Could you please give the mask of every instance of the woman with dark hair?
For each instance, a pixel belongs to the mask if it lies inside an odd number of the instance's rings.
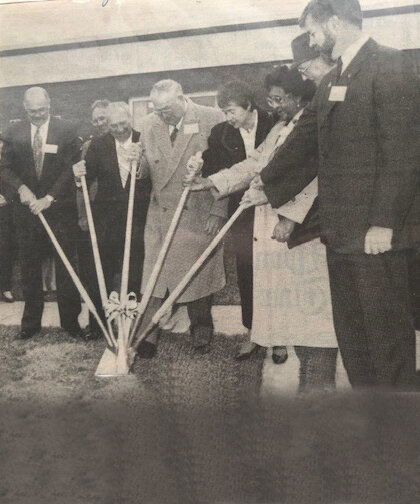
[[[203,154],[203,165],[202,172],[204,176],[209,176],[244,160],[262,143],[274,124],[272,117],[266,112],[257,107],[254,90],[247,83],[240,81],[230,81],[221,87],[218,92],[217,99],[218,104],[226,116],[226,121],[220,123],[213,127],[208,142],[209,147]],[[246,210],[235,223],[231,230],[232,243],[236,260],[237,279],[241,302],[242,316],[242,322],[250,334],[252,323],[253,299],[253,243],[254,207]],[[242,360],[247,359],[258,346],[249,340],[240,347],[235,359]],[[240,191],[229,195],[229,215],[232,215],[237,208],[244,192]]]
[[[313,218],[317,208],[313,207],[317,194],[317,180],[315,179],[294,199],[278,209],[273,209],[266,201],[255,208],[253,244],[254,262],[254,306],[251,338],[254,343],[267,347],[273,347],[273,352],[279,347],[293,345],[300,362],[300,388],[315,387],[333,387],[335,383],[337,344],[333,323],[330,292],[325,248],[319,240],[319,228]],[[244,161],[206,178],[197,177],[192,187],[194,190],[211,189],[217,199],[248,188],[253,179],[268,163],[274,153],[292,131],[304,108],[314,95],[316,87],[311,81],[303,80],[298,69],[281,66],[273,71],[266,79],[269,105],[286,117],[286,124],[279,122],[272,129],[265,140],[255,152]]]

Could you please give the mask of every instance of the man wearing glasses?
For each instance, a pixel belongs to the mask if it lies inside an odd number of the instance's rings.
[[[182,181],[186,173],[189,157],[207,149],[207,140],[213,127],[223,121],[223,113],[213,108],[197,105],[185,96],[179,83],[171,80],[163,80],[153,86],[150,97],[155,111],[146,117],[141,128],[141,137],[145,150],[144,175],[150,177],[152,185],[152,196],[148,211],[145,232],[145,260],[142,284],[142,292],[149,278],[183,191]],[[169,292],[173,290],[202,253],[223,224],[227,214],[227,201],[215,202],[209,192],[190,194],[187,200],[148,307],[139,330],[140,335]],[[186,305],[191,324],[190,329],[195,350],[200,353],[208,351],[213,332],[211,310],[213,294],[225,286],[225,277],[223,259],[223,248],[219,247],[179,297],[178,302]],[[149,358],[155,356],[158,334],[157,329],[139,346],[139,356]]]

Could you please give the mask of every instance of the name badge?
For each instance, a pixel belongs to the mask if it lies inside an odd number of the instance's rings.
[[[198,123],[192,123],[190,124],[185,124],[184,127],[184,133],[185,135],[189,135],[199,133],[199,127]]]
[[[347,86],[332,86],[331,89],[329,97],[329,101],[337,102],[341,102],[345,101],[346,94],[347,90]]]
[[[44,153],[58,154],[57,153],[58,147],[57,145],[49,144],[45,144],[44,149]]]

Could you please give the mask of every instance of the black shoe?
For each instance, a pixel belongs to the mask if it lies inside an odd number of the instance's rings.
[[[273,347],[272,359],[275,364],[282,364],[286,362],[288,358],[288,354],[287,349],[286,347],[279,346],[277,347]],[[280,349],[284,351],[280,354],[278,354],[273,351],[276,349]]]
[[[76,340],[80,339],[83,340],[85,339],[84,332],[81,328],[77,328],[73,329],[64,329],[68,335],[72,338]]]
[[[210,343],[207,343],[203,345],[194,346],[194,353],[198,355],[204,355],[210,352],[210,347],[211,349]]]
[[[236,361],[241,361],[248,360],[253,354],[257,354],[259,350],[260,346],[256,344],[253,346],[251,350],[245,352],[241,352],[240,350],[236,353],[235,357],[234,357]]]
[[[17,337],[17,339],[23,340],[27,340],[33,337],[39,330],[35,330],[22,330],[21,331]]]
[[[98,331],[92,330],[88,327],[81,330],[82,336],[81,336],[83,340],[87,342],[92,341],[96,341],[102,338],[102,332]]]
[[[12,303],[15,302],[15,299],[11,291],[3,291],[2,293],[2,297],[4,301],[8,303]]]
[[[143,341],[140,345],[138,351],[138,357],[146,359],[150,359],[155,357],[157,353],[157,345],[154,344],[148,341]]]

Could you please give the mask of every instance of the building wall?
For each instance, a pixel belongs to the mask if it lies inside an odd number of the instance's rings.
[[[106,98],[112,101],[129,101],[130,98],[148,96],[150,89],[155,82],[164,78],[173,78],[182,84],[186,93],[214,91],[223,83],[232,79],[240,79],[244,80],[260,89],[260,101],[263,106],[264,102],[262,88],[265,75],[281,62],[262,63],[206,68],[110,77],[106,78],[44,84],[39,84],[47,89],[51,97],[53,114],[81,123],[81,134],[86,134],[89,128],[90,106],[96,99]],[[4,127],[10,120],[24,117],[24,112],[22,108],[22,97],[27,86],[19,86],[0,89],[0,126]],[[414,60],[418,69],[420,69],[420,49],[406,51]]]
[[[216,90],[220,84],[231,79],[242,79],[254,84],[258,88],[262,88],[264,76],[273,69],[276,63],[257,64],[185,70],[147,74],[120,76],[97,79],[49,84],[41,84],[49,92],[52,102],[52,110],[53,114],[81,123],[82,132],[87,131],[90,115],[90,105],[97,99],[107,98],[112,101],[129,101],[130,98],[148,96],[151,88],[156,81],[165,78],[172,78],[181,83],[186,93],[203,92]],[[3,121],[3,126],[12,119],[25,117],[22,107],[22,97],[27,86],[0,89],[0,111]]]

